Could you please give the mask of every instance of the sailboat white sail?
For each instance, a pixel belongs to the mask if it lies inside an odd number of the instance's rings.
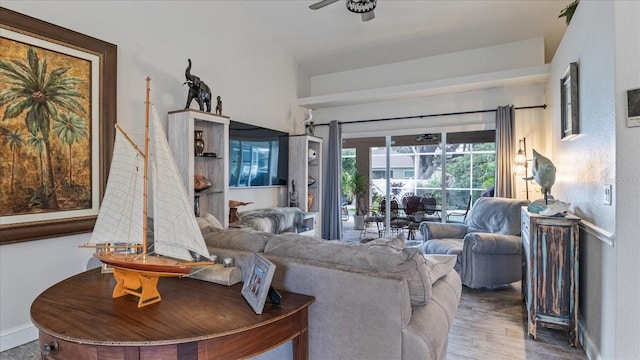
[[[113,159],[111,165],[108,182],[105,193],[90,241],[91,244],[103,244],[119,242],[138,244],[143,244],[143,220],[144,216],[143,211],[144,192],[143,188],[144,176],[143,167],[145,158],[131,143],[117,125],[114,146]]]
[[[210,257],[193,211],[192,201],[188,197],[187,192],[172,155],[163,129],[160,123],[156,108],[152,106],[152,116],[153,120],[155,153],[152,159],[152,167],[154,215],[154,249],[157,254],[185,260],[192,260],[191,251],[206,258]]]

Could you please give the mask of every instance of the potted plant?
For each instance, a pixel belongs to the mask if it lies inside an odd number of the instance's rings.
[[[356,229],[364,229],[364,218],[366,214],[366,206],[365,193],[367,190],[367,184],[366,179],[363,175],[356,171],[350,178],[349,184],[349,188],[355,202],[354,227]]]

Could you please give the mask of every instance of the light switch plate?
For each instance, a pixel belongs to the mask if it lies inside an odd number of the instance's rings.
[[[605,184],[604,187],[604,204],[610,206],[612,205],[612,184]]]

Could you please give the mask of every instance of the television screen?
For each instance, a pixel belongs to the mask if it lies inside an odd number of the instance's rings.
[[[234,121],[230,121],[229,130],[229,187],[247,187],[266,186],[287,185],[288,175],[288,133]]]

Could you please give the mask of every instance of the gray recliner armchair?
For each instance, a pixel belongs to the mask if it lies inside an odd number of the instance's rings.
[[[465,220],[464,224],[421,222],[420,231],[425,241],[423,248],[424,254],[444,254],[457,255],[457,262],[455,268],[461,276],[463,284],[471,288],[479,288],[507,284],[521,279],[522,273],[521,207],[528,205],[529,201],[504,198],[480,198],[476,202]]]

